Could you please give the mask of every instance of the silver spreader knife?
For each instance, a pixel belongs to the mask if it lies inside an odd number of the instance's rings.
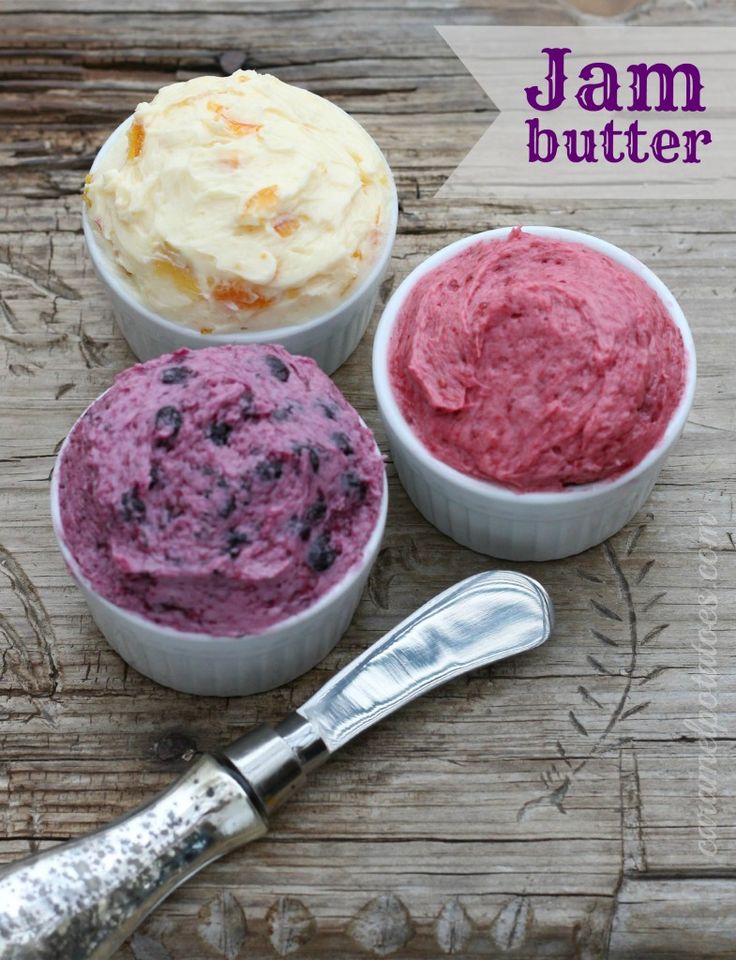
[[[159,797],[98,831],[8,866],[0,874],[0,960],[101,960],[108,959],[156,905],[196,871],[239,846],[266,834],[269,817],[315,769],[354,737],[413,699],[468,671],[536,647],[549,637],[553,622],[552,604],[543,588],[532,579],[518,573],[497,571],[472,576],[432,599],[339,672],[308,701],[274,727],[263,725],[251,730],[218,755],[202,755],[192,763],[183,776]]]

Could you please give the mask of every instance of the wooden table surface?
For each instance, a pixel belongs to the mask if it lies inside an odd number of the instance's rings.
[[[443,0],[243,3],[231,0],[4,1],[0,7],[0,294],[0,658],[0,860],[11,859],[98,826],[167,785],[195,752],[226,744],[252,722],[277,720],[416,605],[456,580],[498,564],[453,544],[416,514],[389,464],[391,506],[385,542],[357,616],[339,647],[312,672],[283,688],[256,697],[223,700],[177,695],[130,670],[103,642],[56,549],[49,519],[48,484],[55,453],[77,415],[132,360],[85,254],[80,225],[80,185],[98,146],[118,122],[165,83],[243,66],[269,71],[327,96],[354,114],[380,142],[395,172],[401,200],[400,229],[383,299],[416,263],[447,242],[483,228],[535,221],[592,231],[640,256],[670,285],[691,321],[699,351],[700,383],[691,419],[646,508],[612,541],[566,561],[516,567],[541,578],[552,594],[559,619],[553,641],[537,652],[464,679],[418,702],[338,755],[275,820],[271,836],[208,869],[172,897],[118,953],[119,960],[300,957],[345,960],[362,957],[667,958],[732,957],[736,934],[735,744],[734,561],[734,203],[643,203],[494,204],[481,198],[447,204],[432,196],[493,118],[493,108],[432,27],[444,23],[601,23],[584,8],[645,24],[736,24],[736,4],[719,0],[576,0],[449,2]],[[697,637],[710,590],[717,600],[715,672],[717,796],[710,812],[717,851],[706,857],[699,847],[701,740],[685,722],[699,713]],[[335,380],[385,443],[370,383],[370,332]],[[707,580],[698,550],[710,546],[717,580]]]

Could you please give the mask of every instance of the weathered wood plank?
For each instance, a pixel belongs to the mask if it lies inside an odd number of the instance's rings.
[[[642,957],[664,960],[697,957],[703,960],[720,960],[732,956],[736,931],[734,927],[734,896],[736,889],[733,879],[627,880],[620,891],[614,917],[610,943],[610,960],[638,960]]]

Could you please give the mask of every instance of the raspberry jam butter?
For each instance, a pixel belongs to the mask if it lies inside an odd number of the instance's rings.
[[[225,637],[256,633],[308,608],[358,564],[380,517],[384,485],[384,465],[371,433],[334,384],[310,359],[294,356],[277,345],[231,345],[194,351],[184,349],[125,370],[77,423],[68,440],[58,470],[62,539],[91,587],[108,601],[164,627]]]
[[[590,246],[524,232],[518,227],[504,238],[481,240],[461,250],[418,279],[401,306],[390,341],[388,363],[390,380],[401,414],[432,455],[466,475],[522,492],[553,491],[615,478],[636,466],[662,437],[684,393],[687,363],[682,335],[656,292],[639,276]]]

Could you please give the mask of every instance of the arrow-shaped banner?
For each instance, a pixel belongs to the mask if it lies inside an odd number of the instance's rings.
[[[580,198],[611,199],[735,199],[736,190],[736,28],[638,27],[493,27],[445,26],[436,28],[500,111],[496,119],[438,192],[438,196],[532,199]]]

